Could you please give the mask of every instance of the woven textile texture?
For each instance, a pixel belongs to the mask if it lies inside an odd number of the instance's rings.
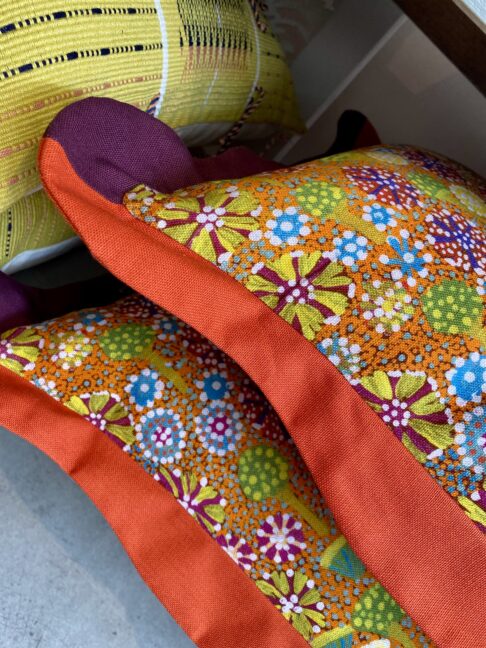
[[[38,191],[33,194],[22,198],[0,213],[0,267],[4,267],[7,272],[12,266],[15,271],[30,264],[29,252],[43,250],[41,260],[47,260],[50,251],[54,245],[75,242],[75,235],[44,191]],[[19,255],[25,256],[23,261]]]
[[[40,185],[35,160],[39,141],[48,123],[63,107],[82,97],[108,96],[133,105],[178,128],[188,142],[200,144],[219,138],[243,115],[257,92],[261,100],[245,121],[255,127],[254,135],[262,125],[275,124],[291,129],[300,128],[291,79],[280,46],[266,26],[263,14],[246,0],[135,0],[122,4],[101,0],[95,4],[82,0],[75,4],[60,0],[21,0],[1,3],[0,11],[0,152],[0,225],[8,221],[9,235],[0,236],[0,268],[12,255],[12,250],[43,248],[73,236],[42,198],[29,197]]]
[[[140,185],[125,195],[125,205],[134,217],[178,241],[231,275],[291,325],[330,360],[422,466],[453,497],[479,529],[486,533],[486,332],[484,326],[486,251],[484,185],[478,177],[456,164],[426,152],[406,147],[373,147],[234,182],[213,183],[166,195]]]
[[[425,648],[433,645],[367,570],[342,536],[298,452],[269,403],[237,365],[193,329],[140,296],[129,296],[106,308],[85,310],[33,326],[15,328],[0,336],[0,363],[86,419],[114,442],[114,452],[124,452],[174,496],[182,506],[241,568],[242,578],[249,577],[293,627],[315,648],[326,646],[389,648]]]
[[[97,259],[139,293],[193,327],[233,358],[257,384],[282,419],[346,541],[390,594],[440,647],[475,648],[485,636],[484,616],[486,549],[484,530],[484,332],[484,183],[470,171],[437,155],[409,147],[377,146],[232,181],[207,182],[169,193],[163,189],[158,172],[158,135],[151,119],[144,128],[126,132],[123,140],[106,129],[107,118],[122,105],[95,98],[69,106],[51,125],[40,147],[40,170],[46,189]],[[328,635],[314,641],[343,646],[348,638]],[[77,133],[87,131],[96,145],[87,149]],[[141,130],[151,146],[141,143]]]

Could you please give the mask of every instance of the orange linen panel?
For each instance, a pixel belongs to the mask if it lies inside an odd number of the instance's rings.
[[[188,515],[175,498],[127,455],[119,450],[110,439],[83,418],[9,370],[0,366],[0,420],[1,424],[39,448],[58,464],[86,493],[104,516],[122,543],[143,579],[196,644],[202,648],[303,648],[309,645],[279,613],[212,538]]]
[[[326,358],[277,315],[232,278],[167,236],[162,245],[157,231],[134,219],[123,206],[106,200],[78,177],[59,143],[47,138],[40,148],[41,175],[53,199],[91,249],[92,253],[113,273],[148,298],[190,324],[236,360],[265,393],[291,433],[316,482],[349,543],[378,580],[439,646],[446,648],[478,648],[486,635],[485,603],[486,543],[482,534],[464,514],[455,502],[440,488]]]

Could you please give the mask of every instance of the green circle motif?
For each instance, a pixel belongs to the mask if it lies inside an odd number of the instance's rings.
[[[327,215],[333,212],[336,207],[346,198],[346,192],[341,188],[335,185],[324,182],[309,182],[304,185],[297,188],[295,193],[298,203],[306,212],[313,216],[318,217]]]
[[[372,632],[386,637],[389,633],[391,624],[400,622],[404,615],[404,612],[381,585],[377,583],[365,593],[362,596],[355,606],[352,615],[352,625],[359,631],[363,631]]]
[[[241,456],[239,462],[239,479],[240,485],[245,495],[250,499],[256,501],[260,501],[269,497],[274,497],[278,495],[288,483],[288,462],[277,450],[269,446],[259,445],[247,449]]]
[[[481,316],[482,310],[482,304],[481,299],[474,288],[458,280],[452,279],[447,279],[438,284],[431,287],[422,297],[422,306],[430,326],[438,332],[445,334],[458,334],[470,332]]]
[[[126,324],[107,331],[100,337],[99,343],[105,354],[112,359],[119,360],[127,360],[139,356],[148,348],[153,344],[155,334],[153,330],[148,327],[134,324]]]

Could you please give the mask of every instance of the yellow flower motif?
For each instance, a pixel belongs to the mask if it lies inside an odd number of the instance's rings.
[[[7,331],[0,335],[0,364],[10,370],[18,374],[34,369],[35,362],[38,356],[40,350],[44,345],[44,340],[33,330],[23,327],[19,327]]]
[[[257,580],[256,584],[260,591],[268,597],[273,604],[303,637],[308,640],[325,626],[325,618],[323,612],[325,607],[315,583],[304,574],[298,571],[289,570],[285,572],[274,571],[271,575],[267,575],[265,580]]]
[[[65,405],[94,425],[120,445],[129,445],[133,443],[135,439],[134,430],[131,416],[122,404],[118,395],[105,392],[98,392],[90,394],[73,395]]]
[[[395,165],[402,166],[409,164],[408,160],[402,156],[396,153],[391,150],[384,148],[375,148],[367,151],[367,155],[382,162],[387,163],[391,165]]]
[[[72,369],[81,365],[85,358],[89,356],[93,348],[90,342],[89,338],[80,333],[74,333],[64,337],[58,337],[51,343],[50,348],[56,350],[51,359],[65,370]]]
[[[154,216],[148,217],[150,223],[180,243],[189,247],[195,252],[213,263],[225,261],[245,239],[258,240],[262,237],[258,219],[261,209],[256,198],[247,192],[239,191],[236,187],[218,188],[205,194],[191,196],[184,192],[176,192],[170,195],[157,193],[144,186],[138,186],[126,196],[125,205],[134,216],[142,220],[149,206],[154,205],[151,212],[156,214],[154,222]]]
[[[325,323],[337,324],[346,307],[354,289],[351,279],[344,275],[342,266],[325,257],[319,252],[301,254],[293,252],[285,254],[277,259],[266,264],[258,263],[252,268],[252,274],[247,281],[247,288],[307,338],[312,341]]]

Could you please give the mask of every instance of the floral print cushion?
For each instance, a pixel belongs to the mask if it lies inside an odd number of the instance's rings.
[[[113,441],[115,452],[124,452],[175,498],[241,569],[242,578],[251,578],[256,586],[313,648],[328,647],[411,648],[433,645],[363,565],[339,530],[293,443],[267,400],[236,364],[193,329],[140,296],[128,296],[109,307],[77,312],[38,325],[11,329],[0,336],[0,365],[15,373],[78,414]],[[363,385],[373,394],[394,390],[423,408],[431,400],[426,382],[415,377],[398,386],[398,380],[385,378]],[[442,408],[436,406],[438,420],[432,423],[444,426]],[[354,360],[348,356],[349,373],[354,375]],[[367,395],[371,401],[379,396]]]
[[[235,181],[211,182],[166,195],[141,184],[125,194],[124,204],[133,217],[182,244],[237,280],[325,355],[424,468],[458,504],[481,531],[486,532],[486,332],[484,325],[486,254],[486,187],[475,174],[440,156],[409,147],[387,147],[379,146],[339,155]]]

